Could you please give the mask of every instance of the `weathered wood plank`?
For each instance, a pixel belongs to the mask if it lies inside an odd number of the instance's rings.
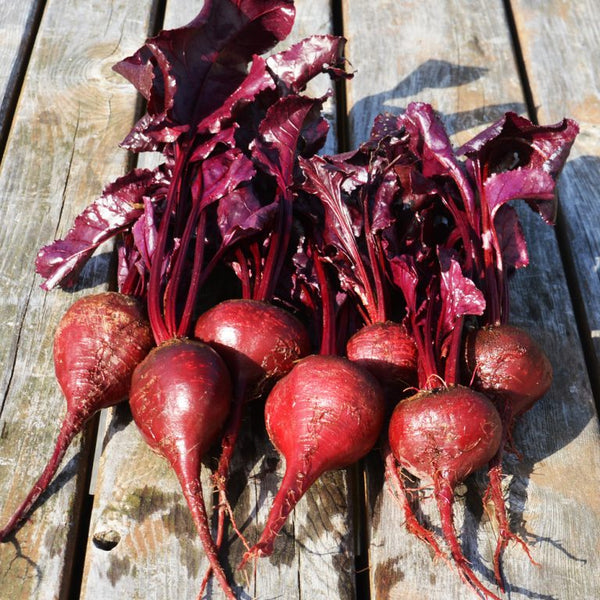
[[[5,340],[0,351],[0,389],[2,396],[0,432],[0,506],[2,523],[20,502],[50,456],[65,405],[53,376],[52,345],[53,332],[63,311],[77,296],[106,286],[109,261],[107,252],[92,261],[74,294],[55,292],[47,294],[39,290],[40,279],[34,274],[34,260],[39,247],[67,231],[77,213],[100,193],[105,183],[123,171],[128,157],[115,147],[120,135],[133,120],[135,95],[109,68],[117,58],[135,49],[130,45],[147,27],[147,11],[124,1],[103,2],[59,1],[48,1],[31,57],[0,172],[0,283],[1,287],[0,319],[4,325]],[[87,445],[79,437],[66,457],[57,480],[42,498],[33,516],[8,542],[0,545],[0,586],[3,598],[67,598],[84,481]],[[109,80],[110,94],[104,91]]]
[[[522,420],[515,433],[515,443],[523,453],[523,461],[506,460],[506,491],[514,525],[530,542],[541,569],[531,565],[519,547],[509,546],[504,562],[510,598],[588,598],[600,595],[597,552],[599,500],[590,476],[582,472],[581,456],[586,456],[585,472],[596,472],[600,462],[598,424],[554,232],[532,214],[522,211],[533,264],[515,277],[512,292],[512,322],[528,327],[549,352],[556,373],[552,391]],[[523,113],[526,108],[512,52],[502,3],[448,2],[371,2],[368,12],[353,2],[345,1],[344,21],[349,43],[348,55],[357,73],[348,86],[351,138],[353,145],[367,136],[375,114],[386,109],[397,113],[412,100],[428,101],[438,110],[457,145],[510,109]],[[404,532],[402,514],[389,494],[376,464],[369,469],[368,492],[372,510],[370,547],[372,596],[379,599],[416,597],[434,599],[465,598],[469,593],[456,575],[441,562],[434,563],[426,546]],[[458,490],[456,523],[467,555],[477,573],[494,589],[490,568],[496,537],[479,499],[486,481],[476,476]],[[438,522],[430,501],[424,507],[435,526]],[[539,12],[550,13],[559,9],[540,4]],[[574,29],[571,39],[579,35]]]
[[[580,123],[580,133],[572,151],[572,157],[561,178],[559,188],[566,242],[572,255],[579,292],[585,314],[585,326],[595,351],[595,382],[600,385],[600,208],[597,198],[597,183],[600,177],[600,81],[598,77],[598,65],[600,61],[600,37],[597,26],[600,15],[600,4],[590,1],[568,3],[552,1],[544,4],[520,1],[513,2],[513,10],[529,84],[540,122],[555,122],[568,115]]]
[[[33,0],[29,2],[8,3],[2,6],[2,18],[0,22],[0,95],[2,99],[0,105],[0,146],[4,143],[10,125],[12,114],[20,89],[20,84],[27,65],[27,58],[34,39],[43,4],[43,0]]]
[[[177,481],[162,459],[152,454],[144,445],[129,415],[120,409],[115,412],[105,438],[92,518],[81,598],[105,598],[117,593],[128,598],[192,598],[197,594],[207,564]],[[346,473],[338,472],[327,475],[303,498],[277,541],[276,555],[242,571],[236,569],[245,549],[230,531],[224,552],[224,563],[240,598],[328,598],[350,599],[354,597],[354,545]],[[283,464],[265,436],[261,403],[249,407],[244,426],[251,432],[240,439],[231,474],[231,499],[237,522],[250,542],[257,540],[283,473]],[[332,28],[328,2],[296,2],[297,16],[293,33],[280,46],[284,48],[309,34],[330,32]],[[196,13],[188,2],[170,0],[166,6],[165,27],[170,28],[186,24]],[[328,80],[321,79],[310,91],[321,96],[330,85]],[[212,485],[206,469],[202,479],[208,505]],[[208,598],[223,598],[217,583],[210,581]],[[102,540],[114,537],[118,533],[119,543],[109,550]],[[335,151],[335,137],[332,133],[325,151]],[[334,108],[331,102],[325,110],[333,121]],[[214,467],[215,457],[206,463]]]

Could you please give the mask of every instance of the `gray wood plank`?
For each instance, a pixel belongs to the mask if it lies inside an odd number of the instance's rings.
[[[115,593],[133,599],[193,598],[197,594],[207,564],[177,481],[164,462],[145,447],[129,415],[119,409],[113,412],[104,440],[104,448],[99,470],[81,598],[103,598]],[[224,552],[224,563],[240,598],[331,598],[349,599],[354,597],[354,545],[346,472],[326,474],[301,501],[278,539],[274,556],[237,572],[244,548],[230,531]],[[284,465],[268,441],[262,423],[262,402],[250,407],[244,425],[252,424],[252,431],[241,439],[231,475],[231,500],[237,521],[250,543],[257,540],[283,473]],[[297,15],[293,33],[279,46],[281,50],[310,34],[331,32],[329,2],[296,2]],[[170,28],[186,24],[195,14],[187,2],[169,0],[165,16],[165,27]],[[322,95],[331,84],[323,77],[311,89],[311,94]],[[211,580],[206,597],[216,599],[224,597],[217,584]],[[110,550],[103,549],[102,539],[113,536],[114,531],[121,541]],[[208,504],[212,486],[208,469],[204,469],[203,484]],[[328,140],[327,153],[336,150],[334,131]],[[330,102],[325,111],[333,122],[334,106]],[[142,155],[143,165],[156,158]],[[215,464],[214,459],[206,461],[208,467]]]
[[[117,148],[121,133],[134,119],[135,94],[109,69],[116,58],[135,50],[132,44],[147,27],[148,3],[144,9],[126,2],[51,1],[47,3],[27,72],[0,171],[0,319],[5,326],[5,340],[0,350],[0,388],[2,401],[0,419],[0,506],[2,523],[10,515],[49,458],[65,406],[53,374],[52,339],[56,325],[65,308],[80,295],[106,287],[110,248],[106,248],[89,266],[74,294],[57,291],[48,294],[39,289],[40,279],[34,273],[34,259],[41,246],[64,234],[76,215],[100,193],[105,183],[124,171],[127,156]],[[83,487],[88,444],[80,437],[74,442],[53,485],[27,523],[10,540],[0,546],[0,587],[2,597],[48,599],[67,597]]]
[[[600,595],[597,552],[599,500],[593,489],[600,461],[598,423],[554,232],[528,211],[522,211],[533,264],[515,278],[512,290],[512,321],[527,327],[548,351],[555,370],[554,386],[544,399],[523,418],[515,433],[515,444],[523,452],[523,460],[506,459],[506,496],[517,531],[529,540],[540,568],[531,565],[520,548],[511,545],[505,554],[504,564],[510,598],[588,598]],[[366,137],[375,114],[384,110],[399,112],[412,100],[429,101],[442,117],[456,144],[462,143],[482,127],[489,124],[509,109],[524,113],[526,109],[513,56],[502,3],[448,2],[371,3],[368,12],[349,0],[344,3],[344,20],[349,43],[349,58],[358,73],[348,85],[351,137],[353,145]],[[381,473],[374,467],[368,472],[371,534],[370,544],[372,597],[394,599],[418,597],[432,599],[466,598],[470,594],[459,580],[442,562],[433,562],[427,547],[404,532],[402,515],[382,481]],[[466,552],[477,574],[495,590],[490,569],[496,538],[479,498],[485,483],[480,475],[458,489],[456,522]],[[541,15],[567,9],[564,4],[536,4]],[[436,526],[435,512],[429,501],[424,508]],[[538,63],[539,76],[557,65]],[[550,45],[555,41],[550,29],[540,30]],[[573,29],[571,41],[579,34]]]

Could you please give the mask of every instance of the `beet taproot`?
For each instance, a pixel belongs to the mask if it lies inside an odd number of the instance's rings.
[[[42,473],[26,497],[0,532],[0,541],[4,540],[28,514],[39,497],[48,487],[73,439],[84,427],[87,422],[100,410],[117,404],[125,399],[129,392],[130,382],[134,370],[150,351],[154,343],[150,326],[142,304],[135,298],[115,292],[105,292],[83,297],[70,306],[61,319],[55,333],[53,353],[56,378],[66,399],[67,411],[61,425],[53,454]]]

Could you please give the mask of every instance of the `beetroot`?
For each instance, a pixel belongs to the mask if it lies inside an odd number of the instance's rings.
[[[154,345],[151,330],[141,303],[131,297],[114,292],[107,292],[84,297],[78,300],[66,311],[59,324],[54,336],[54,360],[56,376],[67,402],[67,413],[62,423],[53,454],[43,472],[25,499],[0,532],[0,541],[4,540],[27,515],[33,505],[50,483],[75,435],[81,431],[88,420],[101,409],[117,404],[127,396],[133,371]]]
[[[550,388],[552,381],[552,366],[547,356],[537,342],[523,329],[507,324],[480,327],[472,331],[466,336],[465,351],[466,366],[472,378],[472,386],[483,392],[494,401],[502,417],[503,429],[502,442],[497,453],[489,463],[489,484],[486,496],[493,502],[499,529],[499,536],[494,556],[494,570],[497,581],[503,587],[501,573],[501,556],[509,541],[513,540],[520,544],[534,564],[526,542],[510,530],[502,489],[502,459],[504,446],[511,441],[515,419],[531,408]]]
[[[469,388],[460,385],[421,391],[398,404],[392,416],[389,427],[389,438],[392,449],[399,463],[414,475],[435,485],[446,482],[454,486],[487,462],[496,451],[501,438],[501,424],[497,410],[486,396]]]
[[[211,347],[198,341],[179,339],[173,339],[163,343],[151,352],[135,371],[132,379],[130,401],[133,418],[147,444],[169,462],[177,476],[190,509],[201,541],[213,572],[229,599],[235,599],[217,555],[216,548],[209,529],[207,515],[199,476],[202,458],[216,441],[228,414],[231,400],[231,384],[229,374],[223,361]]]
[[[417,377],[417,349],[414,341],[404,326],[395,322],[388,321],[373,323],[362,328],[349,339],[346,346],[347,357],[367,369],[387,388],[392,392],[398,391],[403,392],[408,388],[416,386],[418,382]]]
[[[552,367],[548,358],[537,342],[524,330],[509,324],[483,327],[470,332],[466,339],[465,354],[467,367],[473,378],[472,385],[501,404],[502,411],[505,404],[511,418],[517,417],[526,411],[549,390],[552,382]]]
[[[266,426],[270,439],[286,461],[285,474],[273,504],[264,530],[259,540],[245,556],[242,565],[253,556],[269,556],[273,553],[275,539],[290,513],[304,494],[322,473],[351,465],[367,454],[376,442],[384,422],[385,404],[381,387],[372,375],[347,359],[338,356],[312,355],[300,360],[292,371],[276,384],[267,399],[265,408]]]
[[[274,305],[264,302],[247,299],[232,299],[220,303],[202,314],[196,322],[194,330],[195,337],[213,346],[227,363],[234,378],[240,385],[248,389],[251,395],[260,395],[262,389],[272,381],[287,373],[297,360],[310,352],[310,341],[304,325],[290,313]]]
[[[497,452],[502,439],[502,425],[499,414],[490,400],[484,395],[462,385],[422,391],[399,403],[392,414],[389,426],[389,442],[395,458],[406,470],[426,483],[432,484],[440,515],[442,532],[462,579],[475,590],[487,598],[497,598],[480,581],[471,569],[458,541],[453,522],[454,487],[476,470],[486,465]]]
[[[232,375],[234,388],[233,409],[221,441],[222,450],[215,478],[220,500],[218,529],[216,542],[218,547],[222,540],[224,525],[225,509],[231,512],[227,498],[226,487],[232,456],[241,425],[243,406],[248,400],[258,397],[269,385],[289,371],[297,360],[310,352],[310,341],[305,327],[300,321],[283,309],[266,302],[248,299],[232,299],[220,303],[200,316],[195,325],[194,336],[214,347],[224,359]]]
[[[420,391],[397,405],[391,417],[388,431],[389,443],[394,460],[386,461],[386,474],[401,501],[409,530],[431,545],[437,556],[442,554],[431,532],[417,521],[409,502],[403,481],[404,473],[393,473],[397,468],[396,462],[413,476],[422,480],[424,485],[432,485],[440,514],[442,536],[461,577],[470,587],[486,598],[497,598],[476,576],[463,553],[456,534],[453,519],[454,487],[474,471],[483,466],[496,454],[502,440],[502,422],[494,404],[483,394],[461,385],[460,355],[463,325],[466,316],[482,315],[485,305],[482,293],[466,275],[455,253],[438,247],[436,253],[430,255],[427,269],[410,255],[396,258],[393,273],[407,300],[409,330],[418,348],[418,370]]]

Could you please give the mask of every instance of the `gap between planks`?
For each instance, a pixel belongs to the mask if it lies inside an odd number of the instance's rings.
[[[19,47],[18,57],[15,61],[7,81],[7,88],[0,106],[0,115],[2,119],[0,123],[0,163],[4,154],[6,144],[12,124],[21,90],[34,44],[45,7],[45,0],[34,0],[27,19],[27,23]]]
[[[364,458],[355,466],[347,470],[349,479],[349,491],[351,495],[352,517],[354,536],[354,569],[356,598],[363,600],[371,600],[370,573],[368,523],[367,512],[368,508],[366,486],[366,467]],[[342,153],[350,150],[350,135],[346,79],[340,78],[335,84],[336,126],[337,136],[337,152]],[[331,8],[333,35],[345,37],[344,13],[342,0],[331,0],[330,4]],[[347,64],[346,68],[350,70],[352,65]]]

